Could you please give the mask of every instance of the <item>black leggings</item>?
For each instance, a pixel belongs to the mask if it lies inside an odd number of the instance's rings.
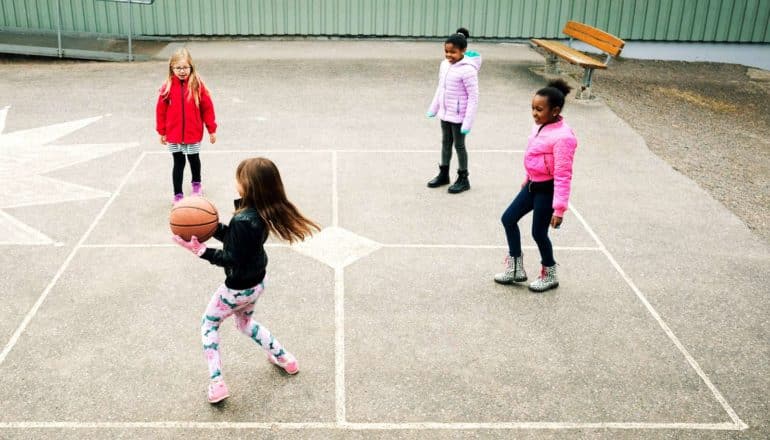
[[[465,135],[461,133],[461,128],[462,124],[458,123],[453,123],[441,120],[442,138],[442,146],[441,165],[449,166],[452,155],[452,148],[453,142],[457,152],[458,160],[458,170],[467,170],[468,166],[468,160],[467,151],[465,145]]]
[[[172,153],[173,160],[172,183],[173,181],[174,194],[179,194],[183,193],[182,184],[185,165],[185,155],[181,152]],[[201,182],[201,164],[199,154],[191,154],[186,156],[188,161],[189,161],[192,174],[192,182]]]
[[[504,227],[511,257],[518,257],[522,255],[520,235],[519,229],[517,224],[520,219],[529,212],[533,210],[532,234],[540,252],[542,265],[549,267],[556,264],[553,255],[552,245],[548,235],[548,230],[553,213],[552,203],[553,199],[553,192],[531,192],[526,184],[504,213],[501,220]]]

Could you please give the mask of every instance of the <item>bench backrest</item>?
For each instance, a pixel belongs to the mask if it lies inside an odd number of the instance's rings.
[[[598,48],[614,57],[618,56],[625,44],[623,40],[596,28],[574,21],[568,21],[563,29],[563,33],[571,37],[579,40]]]

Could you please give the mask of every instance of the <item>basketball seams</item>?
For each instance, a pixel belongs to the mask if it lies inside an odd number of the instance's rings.
[[[198,210],[214,216],[218,217],[218,213],[216,210],[212,212],[200,207],[190,206],[177,206],[171,209],[172,214],[175,210],[180,209],[189,209]]]
[[[186,228],[187,227],[196,227],[212,225],[213,224],[218,223],[218,219],[216,219],[206,223],[192,224],[188,224],[170,223],[171,226]]]
[[[186,240],[190,240],[190,236],[197,236],[200,242],[204,242],[213,236],[217,229],[219,222],[218,211],[214,205],[209,200],[197,197],[193,199],[185,199],[176,206],[172,207],[169,217],[169,225],[173,233],[180,236]]]

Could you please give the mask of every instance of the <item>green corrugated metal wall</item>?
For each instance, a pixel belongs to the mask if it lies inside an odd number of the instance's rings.
[[[770,43],[770,0],[156,0],[152,6],[133,4],[133,28],[135,33],[152,36],[183,35],[292,35],[442,37],[460,25],[468,27],[474,37],[498,38],[563,37],[559,32],[567,20],[572,19],[598,27],[627,40],[645,40]],[[128,26],[127,4],[95,0],[60,0],[63,31],[109,34],[126,34]],[[56,29],[57,0],[0,0],[0,28]]]

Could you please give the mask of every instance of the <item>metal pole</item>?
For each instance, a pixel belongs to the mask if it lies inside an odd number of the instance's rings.
[[[59,58],[63,57],[62,41],[61,34],[61,4],[60,0],[57,0],[57,42],[58,40],[57,53]]]
[[[132,50],[132,7],[133,1],[129,0],[128,4],[129,14],[128,37],[128,58],[129,62],[133,61]]]

